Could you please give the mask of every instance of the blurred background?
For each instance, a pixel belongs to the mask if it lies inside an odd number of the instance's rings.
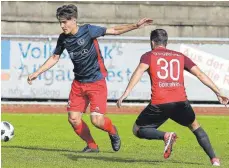
[[[225,1],[179,2],[172,2],[164,1],[160,2],[146,1],[137,1],[133,2],[123,1],[118,2],[112,1],[98,2],[91,1],[82,2],[66,1],[50,2],[46,1],[28,2],[19,1],[13,2],[1,2],[2,18],[2,34],[25,35],[56,35],[62,32],[55,16],[57,8],[65,4],[73,4],[77,5],[79,13],[78,21],[80,24],[89,23],[108,27],[121,24],[134,23],[141,18],[146,17],[154,18],[154,25],[151,27],[127,33],[126,36],[144,36],[148,37],[151,30],[157,28],[161,28],[166,29],[170,37],[200,37],[229,38],[229,2]]]
[[[88,1],[82,2],[62,1],[54,2],[49,1],[25,2],[21,1],[9,2],[5,1],[1,3],[1,48],[2,46],[1,55],[1,80],[2,84],[1,89],[1,96],[2,100],[43,100],[66,101],[70,90],[70,86],[73,79],[72,64],[66,51],[62,54],[61,59],[57,65],[42,75],[30,87],[26,81],[28,74],[33,73],[39,66],[43,64],[52,53],[55,48],[57,38],[61,31],[58,21],[55,16],[57,8],[65,4],[75,4],[78,8],[78,22],[80,25],[85,24],[92,24],[101,26],[110,27],[117,25],[135,23],[140,19],[144,17],[149,17],[154,20],[153,25],[148,27],[132,31],[120,36],[108,36],[99,38],[100,47],[108,72],[107,80],[109,92],[108,97],[109,101],[113,101],[117,100],[124,90],[136,66],[139,62],[141,55],[150,50],[149,37],[151,30],[158,28],[164,29],[168,32],[169,38],[169,43],[168,48],[174,50],[184,53],[194,61],[220,88],[226,94],[228,94],[229,84],[229,2],[225,1],[197,2],[171,2],[165,1],[159,2],[147,1],[125,2],[127,1],[111,2],[106,1],[96,2]],[[218,103],[214,94],[200,82],[186,72],[185,77],[185,84],[188,97],[192,102],[211,103]],[[129,101],[143,102],[150,99],[150,80],[146,73],[128,98]]]

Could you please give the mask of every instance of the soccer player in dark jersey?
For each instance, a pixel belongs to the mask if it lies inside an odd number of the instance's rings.
[[[82,119],[82,115],[86,110],[86,109],[90,102],[91,121],[93,125],[102,130],[108,132],[111,142],[113,150],[118,151],[121,145],[121,141],[117,131],[117,129],[109,118],[104,116],[106,111],[107,99],[107,87],[105,79],[107,73],[97,40],[96,38],[106,35],[117,35],[152,24],[152,20],[147,18],[142,19],[135,24],[130,24],[112,27],[113,28],[108,28],[87,24],[80,26],[77,25],[77,19],[78,13],[76,5],[65,5],[58,8],[56,14],[58,20],[63,31],[59,36],[54,54],[35,72],[28,76],[28,83],[32,85],[32,80],[36,79],[40,74],[48,70],[58,62],[64,49],[66,49],[69,54],[74,66],[73,70],[75,78],[72,84],[67,108],[68,114],[68,121],[72,126],[76,134],[80,136],[87,144],[86,148],[84,148],[83,152],[99,152],[98,146],[93,138],[87,125]]]
[[[187,98],[184,85],[184,78],[183,74],[184,70],[188,71],[199,79],[204,84],[210,88],[216,95],[220,103],[226,105],[228,102],[228,98],[222,95],[217,87],[208,76],[203,73],[190,59],[181,53],[167,49],[166,48],[168,37],[167,32],[162,29],[157,29],[153,31],[152,30],[150,38],[152,51],[147,52],[142,56],[139,64],[131,78],[131,79],[124,93],[117,102],[117,106],[120,107],[122,102],[129,94],[133,88],[138,82],[145,71],[147,71],[151,80],[151,102],[139,115],[133,128],[133,132],[138,138],[149,139],[149,140],[154,139],[165,140],[164,158],[166,159],[170,156],[173,144],[176,140],[177,136],[176,133],[170,132],[163,132],[156,129],[163,124],[169,118],[180,124],[189,128],[195,135],[199,143],[211,160],[212,165],[216,166],[220,166],[220,161],[215,155],[207,134],[197,121],[195,117],[195,114]]]

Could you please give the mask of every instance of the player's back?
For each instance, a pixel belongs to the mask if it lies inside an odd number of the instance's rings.
[[[187,98],[184,85],[184,74],[183,76],[185,56],[181,53],[175,51],[169,50],[163,47],[159,47],[148,53],[150,56],[150,64],[149,73],[151,80],[152,88],[152,94],[151,103],[154,104],[161,104],[173,102],[185,101],[188,99]]]

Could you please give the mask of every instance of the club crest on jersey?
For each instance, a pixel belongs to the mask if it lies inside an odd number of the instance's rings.
[[[78,45],[82,46],[83,44],[84,46],[85,40],[82,38],[81,38],[77,40]]]

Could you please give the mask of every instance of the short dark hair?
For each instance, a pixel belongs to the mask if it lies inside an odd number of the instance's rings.
[[[165,45],[166,47],[168,40],[168,36],[167,32],[163,29],[156,29],[152,31],[151,30],[150,40],[155,42],[156,45]]]
[[[76,18],[77,20],[78,15],[78,11],[76,6],[72,4],[68,5],[64,5],[58,8],[56,12],[56,17],[59,21],[60,18],[63,18],[69,20],[72,18]]]

